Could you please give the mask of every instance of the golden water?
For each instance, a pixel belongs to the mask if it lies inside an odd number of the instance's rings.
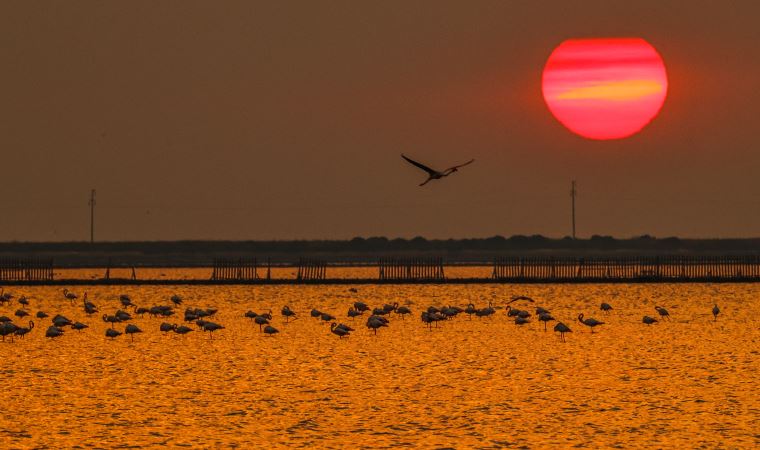
[[[161,319],[139,318],[132,321],[145,331],[132,341],[124,335],[111,342],[104,335],[107,324],[65,301],[58,287],[10,288],[15,295],[31,296],[30,312],[60,313],[91,326],[83,332],[68,330],[56,340],[43,338],[50,319],[40,321],[28,337],[0,345],[2,396],[0,442],[3,448],[117,447],[121,446],[256,447],[453,447],[457,448],[544,447],[757,447],[760,443],[760,284],[660,285],[410,285],[358,286],[359,293],[350,293],[347,286],[88,287],[89,299],[109,314],[119,307],[118,294],[127,293],[140,305],[168,304],[171,294],[183,295],[186,306],[220,308],[215,321],[226,326],[212,337],[197,330],[185,336],[159,333]],[[490,321],[460,317],[430,332],[419,322],[419,311],[429,305],[503,304],[517,294],[531,296],[574,330],[564,343],[535,322],[518,329],[500,309]],[[357,318],[354,324],[344,314],[355,299],[377,306],[394,301],[411,306],[415,314],[405,320],[395,319],[374,337]],[[329,332],[329,326],[308,316],[312,306],[332,313],[358,330],[342,341]],[[250,309],[259,312],[272,308],[280,334],[269,339],[241,314]],[[644,314],[655,316],[654,303],[669,308],[673,321],[648,327],[640,322]],[[607,322],[592,335],[575,319],[580,312]],[[287,303],[302,317],[285,325],[278,310]],[[616,309],[606,317],[597,310],[603,300]],[[710,311],[716,301],[723,311],[715,324]],[[0,315],[11,316],[19,304],[0,307]],[[181,323],[181,313],[170,321]]]

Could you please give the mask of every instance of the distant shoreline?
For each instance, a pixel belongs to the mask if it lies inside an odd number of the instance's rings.
[[[441,257],[449,264],[490,264],[495,257],[549,255],[553,256],[658,255],[737,255],[760,254],[760,238],[708,239],[655,238],[650,236],[621,239],[605,236],[593,236],[587,239],[551,238],[540,236],[496,236],[489,238],[467,239],[390,239],[381,237],[359,238],[347,240],[233,241],[213,241],[209,240],[185,241],[74,242],[0,242],[0,259],[15,258],[41,258],[52,259],[57,267],[166,267],[208,267],[215,258],[256,258],[264,265],[269,258],[275,266],[293,264],[300,258],[322,259],[334,264],[369,265],[384,257]]]

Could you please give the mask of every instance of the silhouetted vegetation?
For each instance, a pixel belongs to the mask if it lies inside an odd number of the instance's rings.
[[[110,260],[114,266],[125,265],[209,265],[213,258],[257,257],[263,259],[270,257],[277,262],[292,262],[301,257],[323,258],[335,262],[358,263],[370,263],[383,256],[442,256],[450,263],[490,262],[495,256],[518,255],[602,255],[611,253],[636,255],[677,254],[760,254],[760,239],[680,239],[675,237],[657,238],[647,235],[625,239],[596,235],[588,239],[550,238],[539,235],[516,235],[508,238],[501,236],[472,239],[426,239],[420,236],[410,239],[378,237],[358,237],[348,240],[242,241],[167,241],[145,242],[100,242],[92,244],[85,242],[12,242],[0,243],[0,256],[54,258],[56,265],[83,266],[104,266]]]

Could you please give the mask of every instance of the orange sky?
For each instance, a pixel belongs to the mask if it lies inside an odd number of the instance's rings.
[[[0,197],[0,240],[65,240],[89,238],[87,198],[90,187],[98,188],[97,237],[110,240],[202,238],[230,239],[347,238],[359,235],[461,237],[539,233],[555,237],[570,234],[568,185],[578,179],[578,235],[760,236],[759,134],[760,94],[756,84],[760,71],[760,6],[755,2],[663,1],[505,2],[443,2],[223,2],[168,1],[108,2],[0,2],[0,55],[3,61],[0,142],[4,195]],[[554,119],[542,100],[541,73],[549,53],[567,37],[641,36],[654,45],[666,61],[669,95],[659,117],[639,134],[625,140],[597,142],[576,137]],[[399,158],[401,152],[440,168],[476,157],[476,162],[447,179],[417,188],[425,176]]]

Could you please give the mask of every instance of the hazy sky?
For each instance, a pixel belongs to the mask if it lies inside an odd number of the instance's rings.
[[[102,240],[347,238],[365,236],[485,237],[493,235],[538,234],[561,237],[570,233],[570,180],[578,179],[578,235],[760,236],[760,3],[755,1],[425,1],[22,1],[0,2],[0,145],[3,194],[0,198],[0,240],[83,240],[89,238],[88,190],[98,189],[96,237]],[[597,142],[576,137],[555,120],[543,102],[540,84],[542,67],[554,47],[568,37],[635,36],[646,38],[663,56],[669,75],[669,95],[660,116],[640,134],[626,140]],[[400,159],[401,152],[441,168],[476,157],[476,162],[447,179],[418,188],[425,175]]]

